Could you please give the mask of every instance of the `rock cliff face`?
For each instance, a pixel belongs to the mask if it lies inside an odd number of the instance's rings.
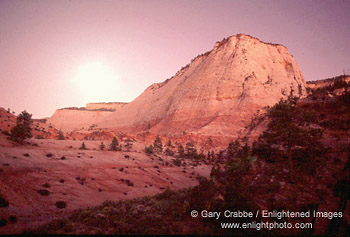
[[[109,111],[95,111],[76,109],[59,109],[47,120],[47,124],[52,125],[56,128],[61,130],[65,132],[70,132],[74,130],[87,130],[89,127],[105,117],[109,116],[113,113]]]
[[[149,87],[138,97],[133,101],[107,116],[102,116],[94,122],[100,127],[121,130],[136,133],[147,131],[158,134],[173,135],[179,135],[185,133],[191,133],[202,135],[236,136],[242,128],[248,124],[251,118],[258,109],[278,102],[281,97],[285,98],[291,93],[302,97],[306,95],[306,84],[294,58],[289,53],[285,46],[265,43],[248,35],[239,34],[217,42],[211,51],[197,57],[188,65],[183,68],[171,78],[161,83],[154,84]]]
[[[90,103],[86,104],[86,110],[115,110],[120,108],[126,105],[128,103],[114,102],[110,102],[108,103]]]

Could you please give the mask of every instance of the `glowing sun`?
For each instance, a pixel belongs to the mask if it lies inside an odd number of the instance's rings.
[[[72,81],[79,90],[87,100],[90,100],[90,102],[108,102],[109,100],[113,100],[116,91],[118,86],[118,77],[115,73],[112,68],[103,63],[99,62],[92,62],[81,65],[78,69],[75,76]]]

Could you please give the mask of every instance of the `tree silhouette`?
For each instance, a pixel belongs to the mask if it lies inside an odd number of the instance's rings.
[[[63,133],[60,129],[58,135],[58,140],[65,140],[65,138]]]
[[[113,137],[112,142],[110,145],[110,150],[113,151],[119,151],[121,150],[121,146],[120,148],[119,143],[116,137]]]
[[[154,149],[152,144],[150,145],[145,147],[145,150],[144,150],[147,155],[150,155],[154,153]]]
[[[198,154],[197,151],[197,150],[193,143],[191,142],[187,142],[186,145],[185,149],[186,151],[186,156],[194,158],[196,158]]]
[[[178,146],[178,155],[179,157],[183,157],[185,154],[184,148],[182,144],[180,143]]]
[[[87,150],[87,149],[84,142],[83,142],[80,148],[78,149],[83,150]]]
[[[127,151],[131,151],[129,150],[131,149],[133,145],[133,141],[129,138],[128,137],[125,141],[124,147],[125,147]]]
[[[161,153],[163,151],[163,147],[162,142],[159,136],[157,136],[153,144],[155,154],[156,153]]]
[[[100,150],[104,150],[105,146],[105,145],[102,141],[100,145]]]
[[[19,143],[23,143],[23,141],[27,138],[31,138],[32,136],[31,130],[32,118],[32,114],[30,114],[25,110],[19,114],[17,118],[16,126],[11,130],[11,137],[10,135],[11,140],[12,140]]]

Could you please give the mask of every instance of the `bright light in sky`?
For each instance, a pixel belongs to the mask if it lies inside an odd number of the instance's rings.
[[[118,90],[118,83],[119,79],[117,75],[112,68],[101,62],[90,62],[80,66],[77,70],[76,75],[73,77],[72,82],[77,88],[85,98],[87,102],[93,102],[112,101],[116,100],[115,95]]]
[[[249,34],[263,41],[285,45],[296,60],[306,81],[329,78],[345,73],[350,74],[350,47],[349,40],[350,36],[349,17],[350,1],[342,0],[295,1],[257,0],[221,0],[217,1],[205,0],[150,0],[146,1],[106,0],[66,0],[56,1],[34,0],[0,0],[0,107],[10,108],[18,113],[26,109],[36,118],[51,116],[56,109],[65,107],[82,106],[90,102],[130,102],[142,93],[149,85],[169,78],[196,56],[212,49],[215,43],[226,37],[240,33]]]

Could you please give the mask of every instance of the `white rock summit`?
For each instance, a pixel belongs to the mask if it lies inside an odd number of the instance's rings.
[[[216,43],[212,50],[195,58],[190,64],[184,67],[171,78],[161,83],[157,83],[150,86],[138,97],[133,101],[120,107],[113,112],[107,112],[95,111],[96,116],[92,116],[93,111],[88,111],[90,120],[85,119],[82,111],[65,113],[65,110],[59,110],[47,121],[56,127],[67,131],[76,128],[87,127],[94,123],[100,128],[106,128],[134,133],[139,133],[147,131],[154,134],[177,135],[185,133],[192,133],[210,136],[236,136],[238,131],[248,124],[255,112],[265,106],[274,104],[292,93],[297,96],[306,96],[306,84],[295,60],[286,47],[281,45],[266,43],[248,35],[238,34]],[[72,122],[76,124],[79,120],[83,122],[76,126],[72,126]]]

